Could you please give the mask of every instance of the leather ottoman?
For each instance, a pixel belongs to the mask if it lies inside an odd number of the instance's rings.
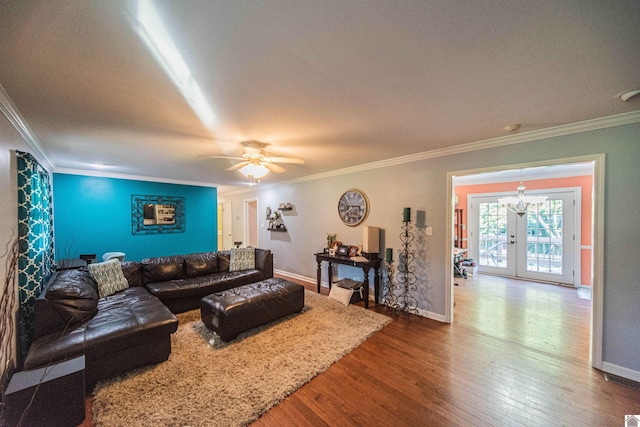
[[[206,296],[201,299],[201,318],[204,324],[219,335],[223,341],[230,341],[234,339],[241,333],[253,328],[273,321],[281,317],[301,311],[304,306],[304,286],[279,278],[271,278],[263,281],[241,286]]]

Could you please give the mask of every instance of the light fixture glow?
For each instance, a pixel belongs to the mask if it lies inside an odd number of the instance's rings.
[[[525,187],[521,180],[519,186],[517,187],[518,193],[516,197],[511,196],[498,199],[498,202],[504,207],[517,214],[521,217],[526,213],[529,206],[532,205],[538,205],[547,200],[547,196],[525,196],[524,193]]]
[[[238,171],[243,174],[246,178],[260,179],[267,175],[269,173],[269,169],[265,166],[259,162],[252,162],[245,165]]]
[[[162,18],[151,0],[138,0],[137,9],[134,21],[135,30],[180,91],[193,110],[198,116],[204,125],[210,128],[214,125],[215,116],[202,91],[196,81],[190,69],[173,41],[172,37],[163,23]]]

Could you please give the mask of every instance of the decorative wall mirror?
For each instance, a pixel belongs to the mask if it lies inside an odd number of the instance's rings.
[[[132,222],[132,235],[154,234],[175,233],[181,233],[185,231],[185,222],[184,197],[140,195],[131,195]]]

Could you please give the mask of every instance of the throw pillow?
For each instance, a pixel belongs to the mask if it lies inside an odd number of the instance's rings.
[[[255,248],[235,248],[231,250],[229,271],[238,271],[251,269],[255,269]]]
[[[93,263],[88,265],[89,272],[98,285],[99,297],[103,298],[125,289],[129,287],[128,283],[121,268],[119,259],[115,258],[105,262],[99,263]]]
[[[345,305],[349,305],[351,298],[353,294],[353,290],[340,287],[340,286],[336,285],[332,286],[329,294],[329,298],[334,299],[340,302]]]

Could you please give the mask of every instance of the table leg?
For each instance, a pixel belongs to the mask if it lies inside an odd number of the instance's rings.
[[[332,285],[333,280],[332,263],[330,262],[328,262],[328,286],[330,290]]]
[[[321,265],[322,261],[318,260],[317,263],[317,293],[320,293],[321,291]]]
[[[368,308],[369,304],[369,272],[370,268],[368,267],[363,267],[364,277],[363,285],[365,289],[364,294],[364,302],[365,308]],[[377,292],[377,289],[373,291]]]
[[[380,281],[380,268],[375,266],[374,271],[374,298],[376,303],[379,303]]]

